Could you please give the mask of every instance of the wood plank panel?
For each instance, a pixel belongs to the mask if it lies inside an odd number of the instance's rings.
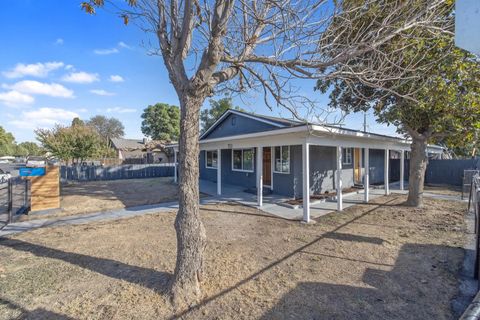
[[[51,166],[51,167],[46,168],[46,173],[44,176],[34,177],[30,177],[31,183],[31,210],[34,211],[53,209],[60,208],[60,200],[59,167],[55,167]]]

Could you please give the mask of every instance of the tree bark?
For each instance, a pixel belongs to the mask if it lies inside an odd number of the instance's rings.
[[[423,195],[425,175],[426,168],[428,163],[428,159],[426,151],[427,145],[427,140],[425,137],[417,135],[412,135],[411,154],[410,158],[409,179],[409,191],[407,200],[406,204],[410,206],[417,207],[421,207],[423,204]]]
[[[201,294],[200,285],[203,273],[203,255],[206,245],[206,233],[199,214],[199,123],[199,110],[205,98],[186,94],[180,98],[181,110],[179,148],[179,209],[176,217],[175,224],[177,239],[177,260],[171,289],[173,305],[178,309],[184,309],[199,301]]]

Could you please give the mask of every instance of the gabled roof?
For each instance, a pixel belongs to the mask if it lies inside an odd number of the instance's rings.
[[[243,111],[231,109],[228,109],[200,136],[200,139],[204,138],[211,132],[227,117],[231,114],[236,114],[242,116],[272,125],[276,127],[281,128],[291,127],[304,124],[303,122],[283,118],[267,116],[250,113]]]

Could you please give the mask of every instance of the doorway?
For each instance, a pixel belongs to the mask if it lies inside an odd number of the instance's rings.
[[[272,178],[272,172],[271,147],[264,147],[263,150],[263,185],[271,188]]]
[[[362,168],[361,170],[362,159],[361,154],[362,156],[361,149],[359,148],[354,148],[354,183],[357,184],[362,184]]]

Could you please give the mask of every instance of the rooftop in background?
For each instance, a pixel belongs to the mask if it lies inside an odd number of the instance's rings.
[[[176,142],[156,140],[140,139],[133,139],[115,138],[111,139],[114,148],[118,150],[130,151],[137,150],[144,150],[148,149],[152,151],[156,151],[157,149],[160,151],[164,149],[168,145]]]

